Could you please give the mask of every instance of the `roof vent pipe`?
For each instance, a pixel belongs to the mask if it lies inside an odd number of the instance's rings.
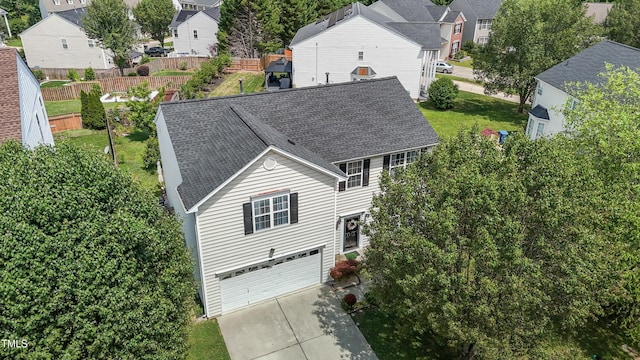
[[[325,73],[326,77],[326,84],[329,84],[329,77],[330,73],[328,72]]]

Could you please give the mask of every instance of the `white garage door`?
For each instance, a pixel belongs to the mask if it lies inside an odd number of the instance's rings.
[[[221,291],[222,313],[303,288],[320,283],[322,270],[321,261],[322,257],[319,248],[285,257],[273,259],[267,262],[257,264],[222,275],[220,283]]]

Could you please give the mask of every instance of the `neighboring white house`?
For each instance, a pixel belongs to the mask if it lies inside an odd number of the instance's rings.
[[[566,106],[575,106],[575,101],[571,95],[571,85],[579,82],[597,84],[603,80],[598,76],[605,71],[605,64],[611,64],[615,67],[625,66],[640,72],[640,49],[635,48],[609,40],[605,40],[587,49],[543,72],[535,77],[538,83],[528,121],[526,133],[532,140],[542,136],[550,136],[562,132],[566,129],[565,119],[562,112]]]
[[[463,42],[470,40],[483,46],[488,40],[493,21],[503,0],[453,0],[449,6],[452,10],[460,11],[464,13],[466,17],[465,30],[463,36]]]
[[[440,24],[432,22],[410,22],[395,12],[385,13],[358,3],[353,3],[321,19],[298,30],[290,45],[293,65],[292,82],[295,87],[315,86],[319,84],[336,83],[390,76],[396,76],[413,99],[426,95],[426,90],[435,77],[435,61],[439,59],[441,47],[447,40],[441,38]]]
[[[41,144],[54,145],[54,141],[40,90],[40,84],[14,48],[0,47],[0,110],[0,143],[10,139],[18,140],[25,146],[33,148]]]
[[[169,205],[182,220],[187,244],[196,260],[196,274],[206,315],[215,316],[267,299],[326,281],[337,254],[363,250],[369,239],[359,232],[361,223],[368,221],[372,197],[379,189],[378,178],[384,168],[392,170],[414,161],[420,152],[437,144],[438,137],[397,79],[393,77],[374,80],[227,97],[165,103],[161,104],[155,119]]]
[[[173,0],[178,2],[181,9],[186,10],[196,10],[196,11],[209,9],[211,8],[218,7],[222,4],[222,0]]]
[[[39,0],[39,7],[42,19],[46,18],[48,16],[53,13],[61,12],[70,10],[79,9],[86,7],[91,3],[91,0]],[[133,15],[131,11],[141,0],[124,0],[125,4],[129,7],[129,18],[134,19]],[[175,8],[180,9],[180,3],[176,0],[172,0]]]
[[[214,46],[218,43],[217,36],[220,13],[219,6],[200,11],[190,10],[181,10],[175,15],[170,27],[173,37],[173,41],[174,51],[179,54],[206,56],[213,56],[217,55],[216,51],[211,51],[212,46]]]
[[[113,59],[108,50],[101,48],[95,40],[88,37],[81,27],[81,18],[86,12],[86,8],[81,8],[54,13],[43,19],[20,34],[23,43],[23,47],[27,61],[30,67],[51,68],[71,68],[82,69],[90,67],[94,69],[109,69],[114,67]]]

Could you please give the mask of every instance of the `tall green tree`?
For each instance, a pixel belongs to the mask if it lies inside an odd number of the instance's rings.
[[[313,0],[288,0],[280,3],[282,11],[281,14],[282,31],[280,37],[285,46],[289,44],[299,29],[315,21],[318,17],[316,10],[316,6],[317,2]]]
[[[492,25],[491,35],[487,44],[479,50],[474,59],[474,73],[477,78],[485,81],[485,90],[490,93],[503,92],[517,95],[519,99],[518,112],[523,113],[525,102],[531,97],[536,85],[534,77],[545,70],[570,57],[599,40],[600,28],[585,17],[585,8],[577,4],[575,0],[505,0],[500,7]]]
[[[319,18],[320,17],[327,15],[334,11],[335,11],[351,3],[351,0],[317,0],[316,3],[316,10]]]
[[[7,17],[11,31],[13,36],[17,38],[19,33],[25,30],[30,26],[33,25],[41,19],[38,2],[37,0],[0,0],[0,8],[4,9],[8,13]],[[8,31],[4,19],[0,17],[0,31],[4,32],[6,37],[8,37]]]
[[[248,58],[258,57],[263,53],[273,51],[283,46],[280,36],[284,30],[280,20],[281,8],[275,0],[228,0],[221,5],[221,17],[219,25],[218,38],[220,45],[220,50],[228,52],[233,56]]]
[[[592,167],[580,163],[568,140],[562,137],[534,142],[517,135],[510,137],[503,150],[496,148],[496,144],[478,135],[476,129],[443,141],[432,154],[425,154],[414,164],[392,176],[384,172],[381,179],[381,194],[374,197],[371,210],[372,220],[364,229],[370,236],[365,265],[374,280],[372,289],[383,309],[391,312],[403,326],[406,336],[416,339],[416,334],[433,333],[460,351],[462,359],[511,359],[524,354],[535,355],[532,351],[545,333],[559,323],[566,329],[576,329],[592,316],[601,314],[607,299],[600,289],[617,281],[610,267],[614,252],[594,228],[594,223],[599,217],[597,202],[603,198],[604,186]]]
[[[169,26],[175,14],[175,10],[171,0],[143,0],[133,9],[133,13],[142,31],[150,35],[152,39],[159,41],[162,47],[164,47],[164,40],[167,35],[169,35]]]
[[[123,69],[128,58],[129,53],[132,49],[136,41],[135,28],[134,22],[129,19],[127,6],[123,0],[93,0],[87,9],[87,13],[82,20],[85,33],[91,38],[98,40],[101,46],[111,51],[114,61],[118,67],[122,76],[124,76]]]
[[[8,339],[26,339],[27,348],[3,349],[3,357],[14,359],[146,359],[150,358],[185,359],[187,351],[187,333],[195,288],[192,262],[186,249],[178,220],[158,206],[155,197],[138,186],[129,175],[122,172],[100,154],[57,142],[56,148],[42,147],[30,152],[15,141],[0,145],[0,229],[2,247],[12,250],[0,252],[0,301],[3,313],[0,319],[0,333]]]
[[[567,107],[565,114],[572,138],[579,143],[586,162],[590,161],[601,173],[608,185],[608,206],[601,211],[603,220],[606,220],[607,232],[622,248],[619,253],[623,281],[609,292],[618,294],[614,308],[629,336],[640,342],[640,251],[640,112],[640,69],[619,68],[615,69],[609,64],[606,72],[601,75],[601,81],[596,84],[577,84],[571,93],[578,100],[573,109]]]
[[[635,47],[640,49],[640,15],[640,0],[616,0],[608,14],[604,24],[609,38],[615,41]]]
[[[157,96],[153,99],[149,99],[152,92],[148,87],[148,83],[146,81],[129,89],[127,94],[130,99],[126,104],[129,109],[129,118],[134,124],[136,128],[146,133],[151,137],[155,137],[156,133],[154,121],[155,115],[161,101],[164,95],[164,89],[161,89]]]

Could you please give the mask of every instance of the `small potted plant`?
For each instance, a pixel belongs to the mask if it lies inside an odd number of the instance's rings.
[[[349,311],[353,310],[354,305],[357,303],[357,298],[354,294],[350,293],[344,296],[342,300],[342,305],[345,311],[349,312]]]

